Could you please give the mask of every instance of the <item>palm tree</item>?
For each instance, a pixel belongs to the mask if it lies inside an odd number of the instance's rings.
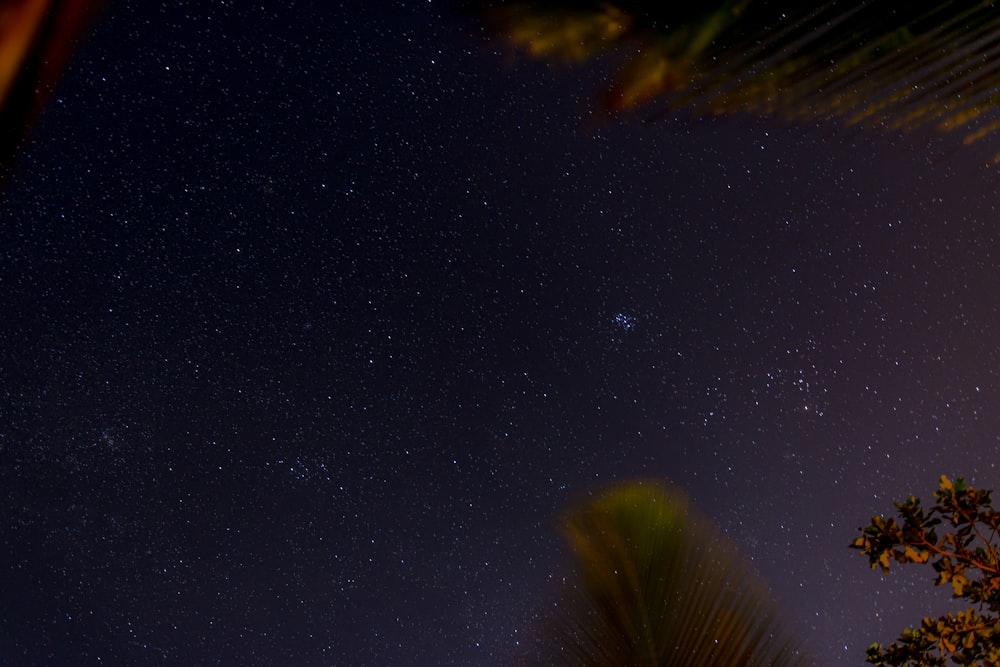
[[[507,2],[481,9],[498,31],[536,57],[580,61],[608,54],[624,56],[626,63],[617,75],[601,108],[609,112],[643,107],[654,117],[679,111],[699,115],[746,112],[797,119],[838,117],[848,123],[906,131],[924,127],[960,132],[964,144],[972,143],[1000,129],[996,109],[1000,94],[1000,11],[991,1],[905,2],[901,0],[831,1],[819,5],[761,0],[729,0],[700,9],[698,3],[645,2],[630,0],[607,2],[572,2],[544,0],[535,2]]]
[[[709,522],[697,514],[682,494],[657,483],[635,482],[617,486],[570,511],[563,521],[563,532],[571,548],[575,571],[568,587],[543,623],[529,664],[583,667],[723,667],[808,665],[781,621],[766,589],[734,549]]]

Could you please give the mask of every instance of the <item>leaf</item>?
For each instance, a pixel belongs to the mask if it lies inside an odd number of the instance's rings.
[[[951,580],[952,585],[955,597],[961,597],[963,594],[964,588],[968,581],[966,577],[959,574],[954,576]]]

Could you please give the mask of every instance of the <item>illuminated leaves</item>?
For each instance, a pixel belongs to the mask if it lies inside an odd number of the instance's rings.
[[[512,5],[495,13],[494,19],[501,23],[513,43],[525,49],[534,57],[553,57],[572,62],[585,60],[622,37],[629,27],[630,17],[612,5],[606,5],[585,10],[554,9],[548,12],[533,11],[528,5]]]
[[[867,556],[872,567],[888,573],[892,563],[930,563],[936,574],[935,585],[951,584],[953,598],[964,599],[975,606],[961,612],[951,613],[936,619],[924,618],[919,628],[909,628],[888,649],[876,643],[869,647],[866,655],[868,662],[877,665],[904,666],[944,666],[948,660],[957,665],[994,666],[1000,664],[1000,574],[996,540],[1000,514],[991,507],[991,492],[970,487],[962,478],[953,481],[942,475],[935,497],[936,504],[926,511],[915,497],[895,505],[902,523],[880,516],[872,517],[871,524],[849,545]],[[939,536],[934,528],[942,525],[952,530]]]

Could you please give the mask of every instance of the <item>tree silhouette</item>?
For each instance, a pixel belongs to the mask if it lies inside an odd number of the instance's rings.
[[[697,514],[682,494],[657,483],[636,482],[615,487],[567,513],[561,527],[572,552],[575,569],[566,589],[543,622],[536,646],[526,664],[601,667],[668,667],[691,665],[707,667],[808,665],[778,616],[767,590],[730,544],[707,520]]]
[[[924,127],[959,132],[963,143],[969,144],[1000,130],[1000,119],[995,112],[1000,95],[1000,12],[989,2],[958,1],[926,2],[876,0],[819,4],[739,0],[707,4],[621,1],[611,2],[540,1],[477,4],[496,30],[535,57],[579,62],[605,55],[625,59],[601,106],[607,112],[643,108],[654,118],[679,111],[697,116],[742,112],[780,116],[788,119],[839,118],[848,123],[908,132]]]

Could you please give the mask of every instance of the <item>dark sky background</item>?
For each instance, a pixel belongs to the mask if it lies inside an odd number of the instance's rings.
[[[752,560],[822,666],[861,665],[867,643],[891,640],[910,622],[948,609],[948,592],[930,588],[931,571],[880,575],[846,546],[869,517],[912,493],[929,499],[942,473],[999,488],[1000,267],[993,146],[959,148],[955,139],[741,118],[643,123],[637,116],[604,121],[591,111],[611,69],[530,63],[437,3],[152,3],[118,0],[90,32],[3,188],[0,216],[0,666],[174,665],[499,666],[512,663],[566,563],[554,520],[571,501],[615,480],[655,476],[682,487]]]

